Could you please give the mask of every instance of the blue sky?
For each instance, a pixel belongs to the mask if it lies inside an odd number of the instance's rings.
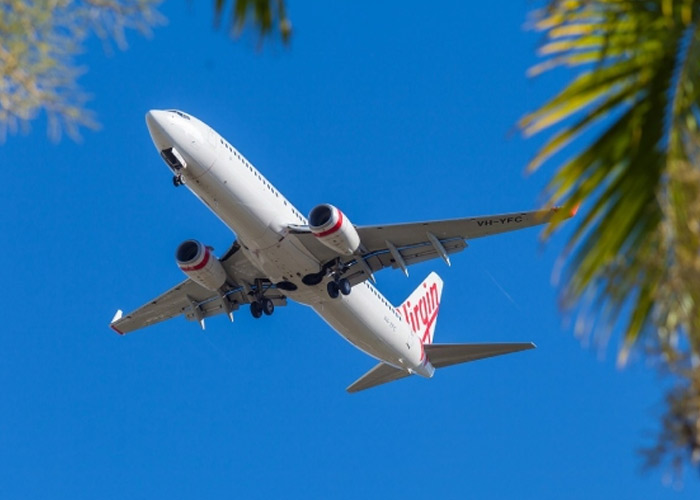
[[[1,146],[4,268],[0,319],[3,325],[0,373],[4,407],[0,415],[0,497],[4,498],[362,498],[412,496],[418,498],[698,498],[697,474],[686,475],[684,489],[664,485],[662,470],[642,475],[637,451],[655,430],[665,383],[640,360],[622,372],[614,366],[615,337],[607,352],[583,348],[558,310],[551,275],[565,233],[542,246],[537,229],[475,241],[447,267],[440,261],[415,266],[408,280],[399,272],[384,271],[377,276],[380,290],[398,304],[434,269],[446,281],[436,335],[437,342],[535,341],[537,350],[441,370],[432,380],[411,378],[352,396],[343,389],[375,363],[347,343],[304,306],[293,305],[257,322],[243,309],[232,326],[225,318],[210,319],[206,333],[180,318],[121,338],[106,326],[117,308],[131,310],[183,279],[174,262],[174,249],[184,239],[197,238],[224,253],[235,236],[185,189],[176,189],[148,134],[143,115],[151,108],[179,108],[195,115],[218,130],[306,214],[316,203],[335,203],[357,224],[409,221],[515,211],[536,207],[550,168],[527,178],[522,171],[541,139],[526,141],[511,133],[518,118],[552,93],[567,75],[526,80],[539,36],[522,30],[529,1],[496,10],[485,2],[455,2],[443,10],[426,10],[424,2],[402,2],[401,9],[377,3],[338,2],[288,5],[296,31],[290,48],[267,42],[260,52],[253,34],[232,43],[221,31],[213,31],[209,4],[170,0],[161,9],[170,21],[149,39],[129,33],[130,49],[107,56],[95,39],[78,61],[89,69],[81,80],[103,125],[99,132],[86,131],[82,143],[48,141],[42,119]]]

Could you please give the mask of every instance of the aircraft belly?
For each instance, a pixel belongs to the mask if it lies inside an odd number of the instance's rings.
[[[274,244],[275,240],[279,239],[277,234],[269,230],[271,215],[268,210],[262,210],[256,205],[260,202],[244,187],[236,185],[235,172],[230,172],[225,168],[216,165],[208,169],[205,175],[201,175],[194,178],[186,178],[186,184],[194,193],[203,202],[234,232],[258,248]]]
[[[404,345],[405,331],[401,328],[394,330],[387,325],[386,319],[377,313],[374,297],[363,285],[357,285],[349,296],[341,296],[332,300],[328,296],[312,305],[315,310],[331,327],[352,344],[369,355],[378,359],[399,367],[413,365],[414,360],[408,359],[409,353]],[[326,287],[321,285],[317,289]]]
[[[269,229],[267,230],[274,233],[276,241],[272,246],[262,249],[250,250],[253,258],[261,270],[274,282],[288,281],[304,289],[308,287],[301,282],[301,278],[306,274],[318,272],[321,268],[318,261],[306,253],[297,248],[293,241],[288,237],[283,237]]]

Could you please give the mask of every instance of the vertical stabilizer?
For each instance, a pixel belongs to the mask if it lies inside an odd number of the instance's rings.
[[[424,344],[429,344],[433,342],[435,327],[440,304],[443,287],[443,280],[433,271],[398,308],[404,318],[412,328],[421,338]]]

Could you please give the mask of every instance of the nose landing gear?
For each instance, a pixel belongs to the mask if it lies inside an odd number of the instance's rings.
[[[172,180],[174,187],[177,187],[184,184],[181,173],[176,175],[174,175]]]

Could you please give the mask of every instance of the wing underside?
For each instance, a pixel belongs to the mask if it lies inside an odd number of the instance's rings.
[[[401,269],[408,275],[408,267],[414,264],[437,258],[441,258],[449,264],[451,255],[462,251],[468,246],[467,240],[513,231],[547,223],[555,217],[560,216],[558,207],[553,209],[434,221],[387,225],[355,226],[361,242],[360,250],[350,257],[340,256],[320,242],[311,232],[308,226],[289,226],[290,233],[295,235],[308,250],[323,264],[333,262],[340,258],[345,268],[343,276],[349,279],[353,285],[367,279],[374,273],[385,268]]]
[[[119,312],[110,325],[117,333],[124,334],[183,314],[187,320],[199,321],[203,328],[205,319],[218,314],[231,314],[243,305],[251,303],[261,296],[269,298],[276,307],[286,305],[286,297],[265,277],[255,273],[259,273],[242,253],[238,244],[234,243],[230,250],[220,259],[230,279],[227,288],[220,293],[206,289],[189,278],[135,310],[122,316]]]

